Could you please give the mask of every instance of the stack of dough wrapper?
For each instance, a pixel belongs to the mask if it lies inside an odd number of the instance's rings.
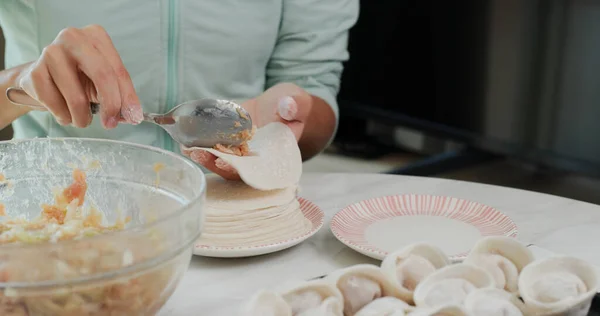
[[[311,230],[312,226],[310,221],[305,217],[300,209],[300,205],[296,196],[297,186],[266,191],[257,190],[240,181],[227,181],[216,175],[209,175],[207,179],[207,197],[205,211],[205,220],[201,240],[202,244],[211,246],[224,247],[250,246],[268,244],[270,240],[293,238],[304,234]]]
[[[504,237],[486,237],[476,244],[464,262],[452,265],[446,255],[438,248],[431,244],[421,243],[411,245],[387,256],[380,266],[366,264],[349,267],[332,273],[323,279],[300,282],[296,284],[259,292],[242,308],[241,315],[248,316],[459,316],[557,316],[561,315],[578,316],[588,315],[591,303],[598,290],[598,277],[594,266],[577,258],[560,256],[536,260],[528,248],[512,238]]]
[[[243,181],[227,181],[215,175],[207,176],[207,197],[205,209],[205,221],[200,242],[203,246],[228,247],[243,247],[267,245],[274,240],[280,241],[297,237],[309,232],[312,227],[311,222],[305,218],[300,208],[296,195],[302,171],[302,163],[301,154],[295,136],[287,126],[277,121],[260,128],[249,142],[250,155],[238,156],[218,151],[214,149],[197,148],[210,152],[227,163],[236,170]]]

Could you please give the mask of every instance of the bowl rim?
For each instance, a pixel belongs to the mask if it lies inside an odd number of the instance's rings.
[[[151,222],[131,226],[122,230],[114,231],[84,238],[85,239],[74,239],[56,242],[48,242],[25,244],[10,243],[6,244],[0,244],[0,252],[15,249],[31,250],[37,248],[47,248],[49,246],[66,246],[84,241],[88,242],[103,239],[107,236],[116,236],[129,233],[135,230],[146,229],[163,223],[180,215],[188,209],[190,205],[197,202],[203,198],[206,192],[207,186],[206,176],[201,168],[195,163],[181,155],[176,154],[173,152],[157,147],[117,140],[94,138],[68,137],[38,137],[29,139],[13,139],[4,141],[0,141],[0,146],[7,144],[13,144],[33,142],[71,142],[110,143],[117,145],[122,145],[160,153],[171,157],[175,159],[183,161],[185,165],[189,166],[198,171],[201,175],[201,184],[200,193],[196,195],[191,199],[171,213],[157,218]],[[0,285],[8,283],[0,282]]]

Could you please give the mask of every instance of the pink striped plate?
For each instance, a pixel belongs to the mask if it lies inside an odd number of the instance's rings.
[[[311,230],[301,235],[290,238],[278,238],[275,236],[270,242],[260,245],[241,245],[234,247],[223,247],[204,245],[199,242],[194,246],[193,253],[200,256],[227,258],[235,258],[256,256],[280,251],[294,246],[299,244],[312,236],[322,228],[324,221],[324,213],[319,207],[310,201],[303,198],[299,197],[300,208],[304,216],[311,222],[312,226]]]
[[[333,218],[330,225],[333,233],[338,240],[360,253],[376,259],[382,260],[388,253],[399,249],[409,244],[417,242],[429,242],[438,246],[453,260],[459,260],[464,258],[475,243],[483,236],[499,235],[503,236],[516,237],[518,232],[515,224],[509,217],[492,207],[475,202],[457,198],[442,196],[420,195],[397,195],[369,199],[348,206],[337,213]]]

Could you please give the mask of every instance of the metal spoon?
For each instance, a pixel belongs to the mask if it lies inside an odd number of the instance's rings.
[[[203,99],[181,103],[165,114],[158,114],[144,113],[144,121],[153,123],[161,127],[177,142],[187,147],[198,147],[211,148],[218,144],[229,146],[238,146],[246,140],[244,135],[250,135],[252,128],[252,121],[248,112],[238,104],[232,101],[212,99]],[[8,100],[17,105],[30,107],[38,109],[45,109],[39,102],[31,97],[22,89],[12,87],[7,89],[6,94]],[[99,111],[99,103],[90,103],[93,115]]]

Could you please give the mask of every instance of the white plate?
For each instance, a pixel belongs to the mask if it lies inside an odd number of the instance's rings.
[[[294,246],[311,237],[322,228],[324,219],[324,213],[318,206],[307,200],[302,198],[297,198],[300,203],[300,208],[305,217],[312,223],[312,227],[310,231],[301,235],[291,238],[282,239],[274,238],[268,243],[252,246],[242,245],[235,247],[220,247],[205,245],[198,243],[194,246],[193,253],[200,256],[226,258],[235,258],[256,256],[280,251]]]
[[[517,237],[517,228],[515,224],[509,217],[492,207],[475,202],[451,197],[424,195],[399,195],[381,197],[362,201],[349,206],[338,212],[333,218],[330,225],[332,231],[336,238],[349,247],[367,256],[381,260],[389,253],[415,242],[428,242],[438,246],[453,260],[459,260],[466,257],[472,246],[483,236],[499,235],[513,237]]]

